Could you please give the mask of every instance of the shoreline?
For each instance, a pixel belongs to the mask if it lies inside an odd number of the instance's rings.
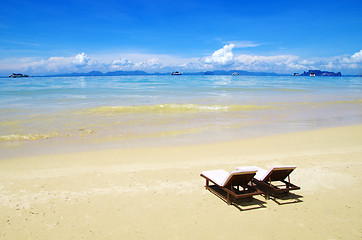
[[[95,151],[110,151],[120,149],[150,148],[186,146],[200,146],[210,144],[225,144],[233,142],[251,140],[298,133],[316,131],[326,129],[340,128],[358,126],[362,124],[353,124],[349,125],[339,125],[329,126],[322,128],[318,127],[310,128],[301,128],[296,130],[288,129],[277,129],[271,130],[272,127],[263,126],[260,130],[260,127],[254,127],[249,130],[245,130],[244,135],[240,136],[232,133],[232,129],[226,130],[228,133],[222,135],[215,133],[208,133],[190,132],[189,134],[177,135],[179,134],[165,136],[132,138],[126,139],[114,137],[68,138],[55,138],[35,140],[29,140],[6,142],[0,142],[0,160],[15,158],[38,157],[45,155],[54,155],[66,153],[70,154]]]
[[[329,128],[223,142],[174,146],[165,146],[110,149],[71,153],[55,154],[5,159],[0,160],[0,209],[3,214],[0,218],[0,237],[4,239],[62,239],[66,238],[107,239],[125,238],[130,239],[196,239],[211,238],[215,239],[235,237],[235,228],[247,239],[284,238],[299,239],[313,238],[326,239],[360,239],[362,230],[360,223],[362,212],[360,205],[362,177],[360,175],[362,168],[362,124],[350,126]],[[249,202],[244,202],[237,207],[228,205],[204,188],[204,180],[199,175],[203,170],[223,169],[232,172],[236,167],[255,165],[267,169],[275,165],[297,165],[297,169],[291,174],[291,181],[301,187],[301,191],[295,191],[289,199],[266,200],[259,195]]]

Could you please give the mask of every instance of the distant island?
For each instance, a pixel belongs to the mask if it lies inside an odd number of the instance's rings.
[[[304,71],[304,73],[297,75],[300,76],[342,76],[341,72],[336,72],[338,73],[325,71],[317,70],[310,70],[307,72]]]

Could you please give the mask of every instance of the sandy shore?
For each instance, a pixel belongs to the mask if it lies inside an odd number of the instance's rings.
[[[362,174],[362,125],[358,125],[257,138],[223,143],[171,147],[134,148],[42,156],[12,159],[0,160],[0,239],[227,239],[231,238],[256,239],[361,239],[362,235]],[[290,180],[303,188],[286,198],[266,201],[260,195],[249,201],[241,202],[237,207],[228,205],[211,193],[204,189],[204,180],[199,175],[202,170],[224,169],[230,171],[239,166],[256,165],[265,168],[283,164],[298,165]]]

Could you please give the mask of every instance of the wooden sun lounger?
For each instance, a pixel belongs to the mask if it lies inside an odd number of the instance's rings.
[[[258,189],[262,190],[265,194],[265,198],[268,199],[270,195],[275,195],[283,193],[288,193],[292,190],[299,190],[300,188],[290,182],[290,175],[292,171],[297,167],[295,166],[275,166],[268,171],[264,169],[257,167],[257,172],[252,181],[256,184]],[[240,167],[236,169],[243,169],[243,167]]]
[[[253,168],[251,169],[246,169],[235,171],[230,173],[224,170],[219,170],[205,171],[201,172],[200,176],[206,178],[206,183],[205,188],[218,196],[227,202],[229,206],[234,200],[242,198],[246,198],[262,194],[261,190],[258,190],[251,180],[256,175],[257,169]],[[209,185],[211,181],[215,185]]]

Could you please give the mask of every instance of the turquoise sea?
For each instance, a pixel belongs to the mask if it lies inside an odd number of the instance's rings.
[[[362,123],[362,78],[354,77],[304,77],[282,76],[185,76],[157,75],[159,76],[119,76],[61,77],[0,78],[0,150],[10,151],[22,147],[31,146],[37,143],[49,143],[71,145],[83,143],[88,146],[131,146],[139,144],[151,145],[160,144],[199,143],[228,140],[328,127]]]

